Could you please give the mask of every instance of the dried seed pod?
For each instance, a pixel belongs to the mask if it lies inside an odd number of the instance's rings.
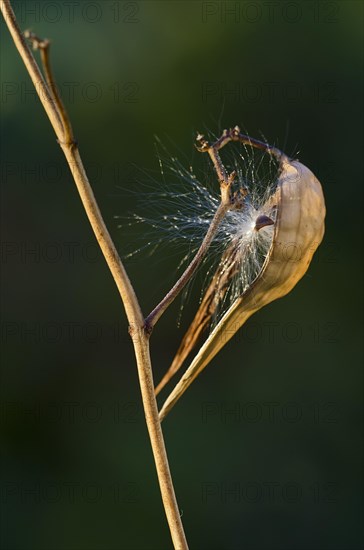
[[[192,382],[251,315],[267,304],[287,294],[306,273],[314,253],[322,240],[324,233],[325,203],[320,183],[311,171],[298,161],[292,161],[282,155],[281,170],[275,193],[269,200],[269,208],[276,206],[277,210],[273,240],[265,261],[259,274],[253,282],[231,306],[211,333],[200,349],[190,365],[165,402],[159,414],[162,420]],[[186,338],[194,341],[194,335],[199,325],[193,322]],[[272,222],[261,217],[256,222],[256,230]]]

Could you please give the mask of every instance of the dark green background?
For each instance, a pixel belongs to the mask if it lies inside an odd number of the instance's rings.
[[[264,136],[309,166],[322,182],[327,204],[326,237],[306,276],[288,297],[272,304],[254,316],[189,390],[165,423],[164,430],[179,503],[191,549],[298,550],[360,550],[361,546],[361,426],[362,194],[363,172],[362,4],[358,1],[228,2],[111,1],[74,3],[74,16],[65,2],[27,2],[14,3],[21,25],[51,39],[54,66],[102,212],[121,254],[136,235],[118,230],[115,217],[135,210],[144,179],[134,165],[159,179],[154,144],[156,134],[185,165],[199,162],[192,146],[196,130],[217,132],[238,123],[254,137]],[[96,246],[73,183],[49,123],[38,100],[32,96],[30,81],[2,20],[1,24],[2,248],[2,398],[1,419],[3,460],[1,550],[70,550],[163,549],[171,547],[141,406],[136,370],[124,313],[114,283]],[[154,306],[175,280],[180,252],[169,243],[152,257],[141,255],[126,265],[146,313]],[[163,374],[195,309],[199,283],[197,278],[195,298],[186,305],[180,330],[175,323],[181,301],[171,308],[153,333],[152,350],[156,380]],[[73,81],[74,98],[66,94]],[[74,259],[66,252],[73,242]]]

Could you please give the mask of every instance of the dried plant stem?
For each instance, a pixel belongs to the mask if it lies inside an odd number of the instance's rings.
[[[9,0],[0,0],[0,8],[18,51],[23,60],[58,139],[70,168],[87,215],[97,240],[112,274],[123,302],[130,327],[130,331],[135,351],[144,410],[158,476],[162,498],[173,542],[175,549],[183,550],[188,548],[179,512],[170,471],[154,393],[154,385],[149,350],[149,335],[145,329],[143,315],[133,288],[103,219],[88,179],[73,136],[71,125],[66,112],[59,98],[50,67],[47,42],[43,41],[43,48],[42,58],[45,65],[46,82],[18,25]]]

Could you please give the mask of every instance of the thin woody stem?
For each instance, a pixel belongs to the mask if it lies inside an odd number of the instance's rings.
[[[220,182],[228,182],[228,175],[226,170],[224,166],[218,153],[218,148],[215,148],[214,145],[210,145],[204,138],[203,134],[198,134],[197,139],[198,144],[197,149],[201,152],[208,152],[209,154]]]
[[[23,60],[65,155],[80,195],[81,200],[97,240],[119,291],[127,316],[136,357],[144,411],[155,462],[164,507],[175,549],[184,550],[188,548],[175,495],[164,442],[154,391],[154,385],[149,350],[149,337],[144,328],[144,320],[141,309],[133,288],[103,219],[84,168],[77,146],[73,141],[71,125],[66,112],[61,106],[49,63],[48,48],[44,49],[43,63],[45,64],[46,82],[18,25],[9,0],[0,0],[0,8],[18,51]]]

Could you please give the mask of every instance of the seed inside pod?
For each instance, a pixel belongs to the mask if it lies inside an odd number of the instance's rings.
[[[254,229],[257,231],[261,230],[261,229],[270,225],[274,225],[274,221],[272,219],[265,215],[259,215],[256,220]]]

